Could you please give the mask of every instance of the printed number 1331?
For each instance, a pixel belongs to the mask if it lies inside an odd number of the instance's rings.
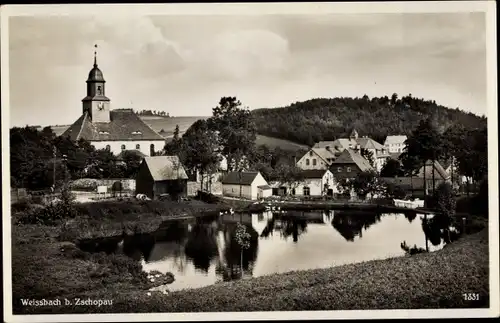
[[[463,294],[464,300],[469,301],[475,301],[479,300],[479,293],[465,293]]]

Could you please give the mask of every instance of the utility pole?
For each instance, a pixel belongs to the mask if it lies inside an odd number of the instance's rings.
[[[52,189],[53,193],[55,193],[56,185],[56,147],[54,144],[53,151],[53,182]]]

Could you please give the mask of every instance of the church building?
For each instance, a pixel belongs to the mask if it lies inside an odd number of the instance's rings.
[[[88,75],[87,83],[86,96],[82,101],[82,114],[61,136],[69,136],[72,140],[77,141],[82,138],[88,141],[97,149],[106,149],[117,155],[126,150],[137,150],[147,156],[153,156],[154,152],[161,151],[164,147],[165,139],[143,121],[134,113],[132,109],[111,109],[111,101],[105,94],[105,82],[102,71],[98,68],[96,53],[94,53],[94,64]]]

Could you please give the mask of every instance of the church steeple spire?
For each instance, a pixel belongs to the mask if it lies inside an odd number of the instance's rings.
[[[87,96],[82,100],[83,106],[83,113],[87,113],[92,121],[93,122],[110,122],[110,99],[105,96],[105,82],[102,71],[98,68],[97,61],[97,43],[94,46],[94,63],[93,67],[89,73],[87,81]]]
[[[93,46],[95,47],[94,56],[94,65],[92,66],[96,67],[98,66],[97,63],[97,51],[98,45],[96,44]]]

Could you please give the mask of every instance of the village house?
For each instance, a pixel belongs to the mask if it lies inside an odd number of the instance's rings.
[[[160,151],[163,149],[165,142],[164,138],[141,120],[139,116],[134,113],[132,109],[115,109],[111,110],[111,100],[105,96],[105,82],[102,71],[98,68],[96,57],[94,57],[94,65],[89,73],[87,81],[86,97],[82,101],[82,114],[61,136],[68,136],[72,141],[77,141],[82,138],[88,141],[97,149],[106,149],[117,155],[126,150],[137,150],[145,155],[150,156],[154,155],[155,151]]]
[[[181,192],[180,195],[187,195],[187,183],[188,177],[184,167],[177,156],[155,156],[153,157],[145,157],[140,166],[136,178],[136,194],[144,194],[152,199],[159,198],[161,195]],[[180,184],[180,188],[175,186]]]
[[[274,188],[274,195],[282,195],[303,196],[325,196],[323,195],[332,196],[338,193],[337,184],[331,170],[302,170],[302,180],[294,185],[286,184],[275,182],[270,185]]]
[[[381,144],[366,136],[360,137],[355,128],[353,130],[348,138],[340,138],[333,141],[322,141],[315,144],[312,149],[316,155],[320,155],[327,163],[330,167],[332,161],[339,157],[341,152],[347,149],[351,149],[358,151],[364,149],[372,153],[375,169],[380,171],[388,158],[390,157],[386,148]],[[302,169],[324,169],[320,167],[314,167],[314,165],[307,167],[307,154],[296,164]],[[305,159],[306,163],[303,163]],[[311,154],[310,150],[309,154]]]
[[[259,171],[254,171],[233,171],[227,173],[222,180],[222,190],[223,196],[243,198],[245,199],[254,200],[270,196],[273,191]]]
[[[428,160],[425,165],[425,181],[427,189],[427,192],[432,192],[433,186],[433,180],[434,180],[434,184],[436,188],[442,183],[447,182],[451,184],[451,177],[437,160],[434,163],[430,160]],[[417,177],[424,179],[424,166],[422,166],[417,174]],[[433,177],[433,168],[434,170],[434,179]]]
[[[353,149],[348,148],[344,150],[341,154],[336,160],[332,162],[331,167],[331,171],[334,175],[337,180],[345,178],[353,178],[357,176],[360,172],[370,171],[374,169],[369,163],[366,159]]]
[[[391,135],[386,137],[386,139],[384,143],[384,147],[388,150],[389,153],[399,153],[403,152],[406,146],[405,141],[407,140],[407,136],[405,135]]]
[[[341,151],[336,150],[329,146],[323,147],[314,147],[309,150],[304,156],[297,161],[296,166],[303,170],[327,170],[335,158],[340,155]]]

